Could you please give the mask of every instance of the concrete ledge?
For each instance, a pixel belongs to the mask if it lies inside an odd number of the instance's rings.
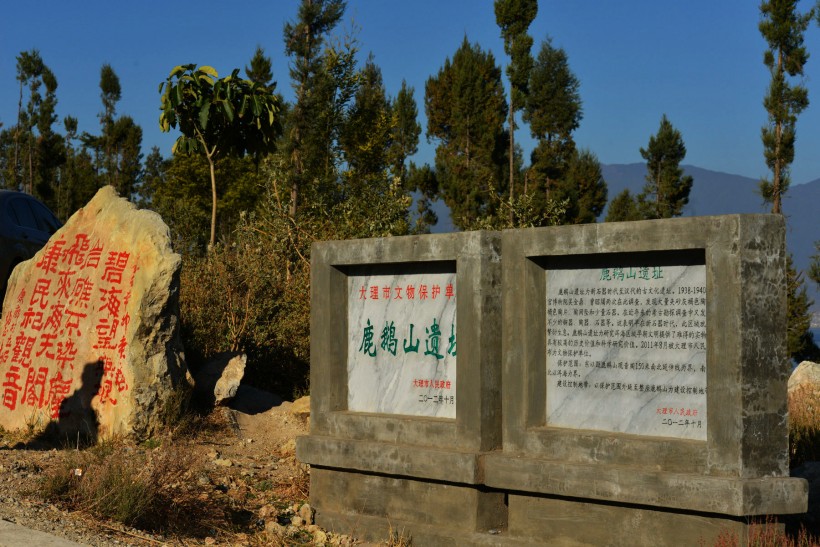
[[[484,457],[485,484],[491,488],[633,504],[737,516],[805,513],[808,507],[808,483],[803,479],[786,477],[776,478],[743,479],[646,470],[623,466],[606,466],[591,464],[574,464],[502,454],[491,454]]]
[[[297,438],[296,454],[300,461],[317,466],[434,480],[455,483],[474,485],[482,483],[482,477],[479,454],[388,443],[362,440],[349,440],[311,435]]]
[[[542,544],[561,546],[615,546],[632,547],[637,546],[670,547],[702,545],[728,545],[727,538],[736,539],[735,545],[745,545],[755,526],[748,518],[724,516],[702,513],[673,512],[660,509],[621,506],[602,502],[588,502],[534,495],[511,495],[509,497],[509,525],[507,533],[511,538],[539,538]],[[783,531],[783,524],[769,522],[767,526]]]
[[[480,546],[507,547],[532,547],[545,545],[543,540],[528,540],[524,538],[511,537],[505,530],[489,532],[468,532],[456,530],[449,526],[430,525],[382,517],[342,512],[324,511],[316,516],[321,519],[322,525],[368,542],[383,542],[391,536],[395,539],[401,538],[413,542],[410,544],[428,547],[476,547]]]
[[[489,530],[500,531],[506,529],[507,515],[504,493],[493,491],[483,487],[460,485],[365,473],[313,467],[311,471],[310,501],[316,512],[316,522],[321,526],[372,541],[384,541],[391,531],[412,538],[413,544],[426,546],[449,545],[455,546],[481,544],[473,540],[464,540],[475,535],[480,538],[485,531],[487,538],[497,538],[499,534],[491,534]],[[494,540],[482,544],[499,545]]]

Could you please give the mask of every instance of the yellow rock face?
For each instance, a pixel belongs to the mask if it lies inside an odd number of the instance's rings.
[[[109,187],[104,187],[83,209],[79,210],[33,259],[19,265],[11,276],[0,320],[0,379],[3,383],[0,404],[0,425],[8,430],[54,428],[64,434],[81,434],[92,439],[116,434],[145,433],[154,427],[151,417],[185,374],[178,338],[177,301],[180,257],[171,250],[167,227],[156,213],[138,210]]]

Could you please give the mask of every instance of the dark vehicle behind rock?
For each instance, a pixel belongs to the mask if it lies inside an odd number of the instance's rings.
[[[63,225],[45,205],[35,198],[25,193],[8,190],[0,190],[0,303],[5,296],[7,282],[15,266],[19,263],[29,259],[47,243],[48,239]]]

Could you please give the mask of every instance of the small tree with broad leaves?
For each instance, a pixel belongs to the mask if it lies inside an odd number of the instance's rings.
[[[239,78],[239,69],[235,69],[229,76],[219,79],[217,71],[213,67],[190,64],[175,67],[166,80],[160,84],[161,101],[160,128],[164,133],[178,127],[181,133],[171,150],[175,154],[201,154],[207,159],[210,169],[212,196],[212,210],[209,249],[215,245],[217,199],[215,169],[215,159],[224,156],[244,157],[247,153],[257,158],[274,151],[276,140],[281,135],[280,108],[278,99],[271,89],[262,83]]]

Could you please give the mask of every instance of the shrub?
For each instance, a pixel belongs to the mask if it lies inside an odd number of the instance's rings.
[[[245,377],[250,384],[287,396],[306,390],[309,355],[309,276],[287,276],[276,256],[280,254],[274,241],[263,232],[254,218],[242,221],[231,245],[218,245],[204,256],[184,256],[181,278],[180,304],[183,341],[190,366],[194,370],[212,356],[227,351],[241,351],[249,354]]]

